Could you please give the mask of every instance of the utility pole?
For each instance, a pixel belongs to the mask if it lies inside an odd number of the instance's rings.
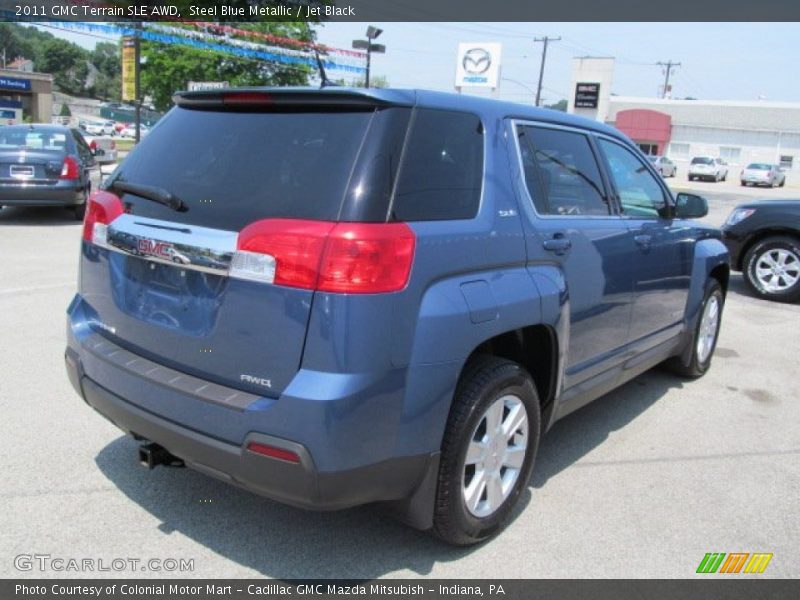
[[[681,66],[681,62],[674,63],[670,60],[665,63],[663,62],[657,62],[656,65],[664,67],[665,73],[665,79],[664,86],[662,92],[662,98],[666,98],[666,96],[669,90],[669,81],[672,68],[676,67]]]
[[[543,42],[543,49],[540,67],[539,77],[536,94],[535,103],[536,107],[540,105],[540,101],[543,78],[547,52],[548,42],[561,41],[561,37],[551,37],[545,36],[541,38],[534,38],[534,43],[539,42]]]

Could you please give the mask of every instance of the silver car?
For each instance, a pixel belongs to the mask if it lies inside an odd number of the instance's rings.
[[[728,173],[728,164],[722,159],[709,156],[697,156],[692,159],[689,167],[688,178],[691,181],[695,179],[702,180],[709,180],[717,182],[726,180]]]
[[[92,152],[98,165],[116,163],[118,156],[115,142],[110,136],[104,135],[93,135],[86,133],[84,137]]]
[[[648,158],[655,168],[664,178],[671,177],[675,177],[677,173],[677,168],[676,164],[666,157],[662,156],[648,156]]]
[[[785,185],[786,178],[785,174],[778,165],[766,163],[751,163],[741,172],[740,179],[742,187],[751,185],[755,186],[782,187]]]

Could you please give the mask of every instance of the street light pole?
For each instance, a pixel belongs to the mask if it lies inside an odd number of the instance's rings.
[[[366,34],[367,40],[354,40],[352,43],[352,48],[366,50],[366,64],[365,85],[366,89],[370,87],[371,52],[385,53],[385,45],[373,43],[373,40],[380,36],[383,30],[373,26],[368,26]]]
[[[370,88],[370,79],[371,57],[371,48],[372,44],[370,43],[367,47],[366,73],[365,76],[365,88]]]

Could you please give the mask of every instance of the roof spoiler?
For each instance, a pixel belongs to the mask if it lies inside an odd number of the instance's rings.
[[[398,92],[379,96],[374,94],[340,88],[332,88],[301,90],[288,88],[284,89],[246,88],[228,88],[224,89],[176,92],[171,99],[178,106],[191,108],[250,107],[273,107],[277,108],[306,106],[315,107],[363,108],[389,106],[410,106],[414,104],[413,94]]]

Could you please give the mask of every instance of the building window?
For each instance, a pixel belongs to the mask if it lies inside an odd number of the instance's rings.
[[[793,155],[780,155],[780,167],[783,169],[793,169]]]
[[[734,162],[739,162],[740,156],[741,148],[737,147],[731,147],[721,146],[719,150],[719,157],[724,160]]]
[[[638,143],[638,146],[645,155],[654,155],[652,156],[658,155],[658,144],[642,143]]]
[[[669,158],[676,158],[687,157],[689,156],[690,146],[688,143],[670,143]]]

